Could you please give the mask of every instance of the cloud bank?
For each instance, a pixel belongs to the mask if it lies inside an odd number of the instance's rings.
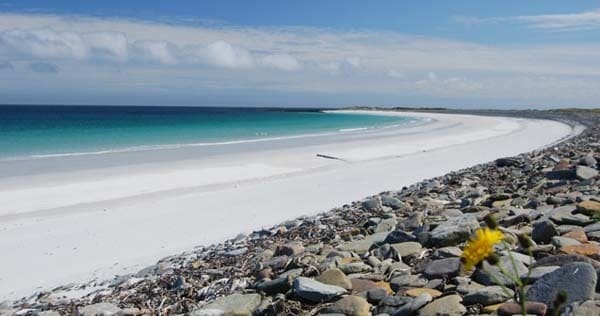
[[[7,58],[21,58],[25,57],[48,60],[79,61],[98,61],[120,63],[150,63],[162,65],[189,64],[195,64],[227,68],[253,68],[257,66],[262,66],[289,71],[299,70],[302,66],[299,61],[289,54],[254,54],[243,48],[234,46],[223,40],[219,40],[206,45],[196,44],[181,46],[164,39],[150,39],[130,40],[125,33],[110,31],[97,31],[83,32],[59,31],[50,26],[45,28],[19,29],[11,29],[0,32],[0,54]]]
[[[600,43],[514,45],[498,46],[448,39],[422,37],[394,32],[376,31],[344,31],[301,27],[255,28],[236,26],[208,26],[119,19],[27,14],[0,14],[0,71],[0,83],[0,103],[20,102],[37,96],[41,100],[50,96],[73,96],[72,100],[111,100],[112,95],[122,102],[136,102],[175,100],[180,103],[195,104],[201,100],[247,102],[257,106],[274,99],[302,105],[352,104],[372,100],[373,104],[442,103],[457,105],[464,103],[475,104],[594,105],[600,96],[596,88],[600,81]],[[582,17],[533,16],[517,18],[540,28],[581,24]],[[585,16],[587,25],[593,25],[593,18]]]

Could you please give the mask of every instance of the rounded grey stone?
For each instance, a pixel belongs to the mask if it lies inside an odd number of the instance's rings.
[[[555,225],[552,221],[546,219],[544,220],[537,221],[533,223],[532,238],[535,242],[542,243],[549,243],[552,239],[553,236],[557,236],[559,233]]]
[[[299,297],[308,301],[315,302],[321,302],[328,301],[345,293],[347,293],[345,289],[338,286],[328,285],[309,278],[303,277],[298,277],[293,284],[294,293]]]
[[[559,291],[565,291],[567,295],[567,303],[590,300],[594,298],[594,296],[597,280],[597,275],[595,270],[590,264],[582,262],[575,262],[564,266],[554,271],[543,276],[530,287],[526,294],[528,300],[541,302],[551,306]]]
[[[456,295],[450,295],[439,298],[428,304],[426,306],[419,310],[418,315],[421,316],[437,316],[441,315],[456,316],[464,315],[467,311],[465,307],[461,304],[462,300],[460,296]]]
[[[505,289],[500,286],[487,286],[468,294],[463,297],[464,302],[468,305],[477,304],[481,304],[485,306],[499,303],[504,302],[513,297],[515,293],[511,290],[507,288]]]
[[[447,246],[453,246],[467,240],[476,229],[480,227],[479,222],[475,216],[471,214],[466,214],[459,216],[450,218],[438,226],[431,232],[429,242],[431,245],[440,247]]]
[[[453,277],[459,274],[460,268],[460,258],[456,257],[448,258],[436,260],[432,261],[426,265],[424,273],[427,277],[431,279],[435,278],[448,277]]]
[[[501,256],[498,265],[501,265],[506,272],[510,274],[512,278],[506,277],[497,266],[491,265],[486,261],[483,262],[482,267],[477,269],[473,275],[474,280],[484,285],[496,285],[496,279],[506,286],[512,286],[514,282],[510,279],[513,278],[517,278],[526,273],[527,273],[528,269],[521,261],[515,260],[513,267],[513,263],[509,256]],[[516,268],[516,274],[514,273]]]

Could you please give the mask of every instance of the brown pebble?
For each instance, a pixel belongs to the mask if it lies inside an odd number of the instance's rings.
[[[277,246],[275,253],[276,256],[286,255],[289,256],[295,256],[304,252],[305,248],[301,242],[291,242],[286,244]]]
[[[405,291],[404,294],[411,297],[416,297],[424,293],[426,293],[430,294],[432,298],[436,298],[441,296],[443,293],[437,290],[428,288],[413,288]]]
[[[273,273],[271,268],[267,268],[260,270],[257,274],[257,276],[256,276],[258,280],[269,279],[270,279]]]
[[[583,244],[579,245],[572,245],[566,246],[561,248],[560,251],[569,254],[574,254],[586,256],[593,259],[600,260],[600,246],[595,244]]]
[[[554,171],[562,171],[569,170],[570,168],[570,161],[567,159],[561,159],[555,166],[553,170]]]
[[[573,239],[579,241],[579,242],[584,243],[588,242],[588,239],[586,235],[585,230],[582,228],[577,228],[561,236]]]
[[[518,315],[522,314],[522,309],[520,304],[512,302],[508,302],[501,305],[497,310],[498,316],[507,316]],[[546,315],[547,307],[545,304],[537,302],[526,302],[526,313],[532,315],[542,316]]]

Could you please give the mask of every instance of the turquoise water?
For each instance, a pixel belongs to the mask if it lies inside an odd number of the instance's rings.
[[[78,155],[94,153],[145,150],[191,146],[222,145],[238,142],[249,142],[291,137],[302,137],[336,133],[353,133],[361,129],[378,128],[412,122],[412,118],[393,116],[329,113],[313,110],[299,110],[236,108],[164,107],[38,106],[0,106],[0,158],[5,159],[65,155]]]

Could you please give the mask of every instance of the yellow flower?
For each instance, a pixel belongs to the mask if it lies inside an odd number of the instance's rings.
[[[498,243],[504,239],[504,235],[500,230],[487,228],[479,228],[475,233],[475,236],[471,237],[463,251],[462,260],[466,270],[469,270],[490,256],[494,251],[494,245]]]

